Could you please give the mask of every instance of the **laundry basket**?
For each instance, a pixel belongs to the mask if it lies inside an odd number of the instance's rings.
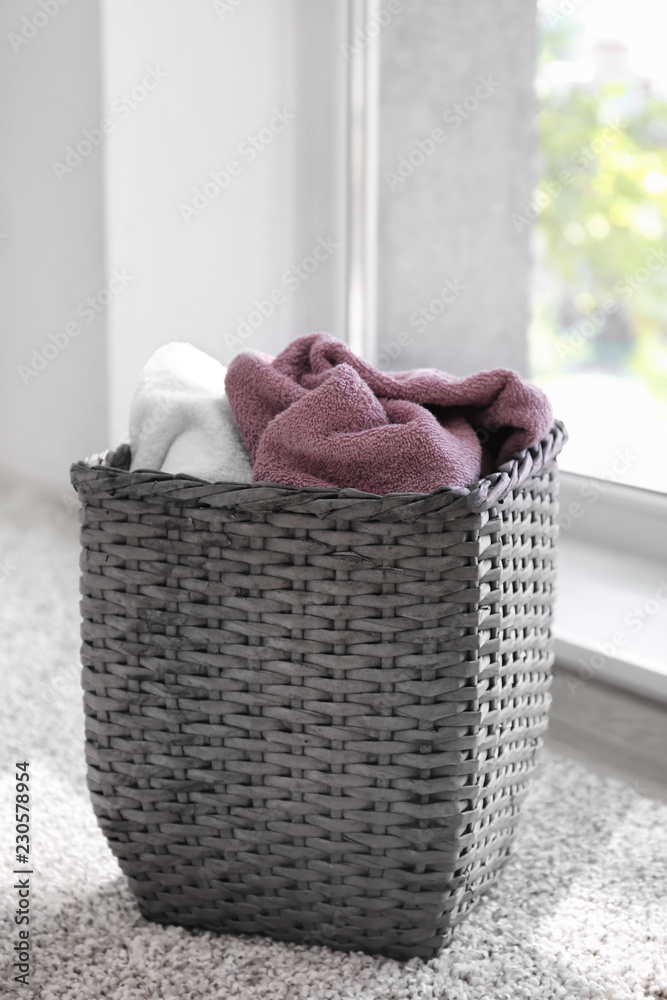
[[[76,463],[70,472],[82,504],[82,657],[89,787],[95,814],[146,918],[166,923],[382,953],[399,959],[433,956],[450,938],[451,930],[495,879],[506,860],[548,714],[557,504],[557,456],[566,435],[558,422],[546,438],[470,488],[441,488],[429,494],[373,496],[359,491],[205,482],[189,476],[130,471],[127,445],[106,457],[105,464]]]

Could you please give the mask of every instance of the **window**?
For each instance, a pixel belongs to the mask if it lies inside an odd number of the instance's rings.
[[[533,379],[548,391],[556,411],[572,434],[561,465],[569,471],[667,493],[667,463],[664,459],[667,430],[667,74],[662,33],[655,29],[652,0],[549,0],[541,5],[541,46],[537,82],[540,150],[538,186],[531,204],[513,220],[517,229],[535,219],[533,298],[530,352]]]

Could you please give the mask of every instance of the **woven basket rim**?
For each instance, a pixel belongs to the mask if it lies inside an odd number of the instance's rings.
[[[533,446],[516,452],[497,470],[467,487],[443,486],[429,493],[392,493],[381,495],[348,488],[295,487],[267,482],[213,482],[185,474],[171,474],[153,470],[133,471],[107,464],[90,464],[90,460],[75,461],[70,468],[71,483],[83,500],[104,494],[135,499],[168,496],[178,503],[192,502],[196,506],[234,507],[249,510],[260,510],[268,507],[317,513],[321,516],[339,515],[352,506],[365,508],[363,516],[371,518],[398,507],[408,508],[414,517],[446,507],[453,507],[451,514],[478,513],[489,509],[536,475],[559,454],[567,440],[567,432],[561,420],[555,420],[550,432]],[[123,445],[114,452],[107,453],[106,462],[129,452],[128,445]],[[355,517],[361,512],[355,508]]]

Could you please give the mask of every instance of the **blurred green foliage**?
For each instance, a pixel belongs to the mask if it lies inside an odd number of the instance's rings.
[[[541,110],[539,116],[540,166],[539,181],[532,205],[536,220],[538,268],[531,348],[534,375],[540,380],[573,371],[592,370],[632,375],[643,382],[656,397],[667,401],[667,244],[665,228],[667,217],[667,102],[650,95],[642,81],[627,79],[600,85],[588,83],[548,85],[549,74],[541,74]],[[570,58],[575,27],[570,25],[544,28],[539,68]]]

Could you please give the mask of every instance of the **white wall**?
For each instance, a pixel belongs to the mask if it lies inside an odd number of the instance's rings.
[[[170,340],[188,340],[226,363],[240,350],[251,348],[276,353],[294,337],[321,327],[343,336],[344,156],[341,97],[346,65],[336,43],[344,28],[345,0],[238,0],[237,5],[199,0],[103,0],[104,112],[116,125],[106,140],[106,241],[108,260],[127,269],[134,279],[109,308],[109,373],[112,443],[125,439],[129,402],[140,368],[155,347]],[[306,280],[288,278],[296,290],[282,280],[283,273],[311,253],[318,240],[333,237],[341,246]],[[119,112],[118,98],[140,82],[148,70],[158,68],[165,77],[135,110]],[[235,337],[239,319],[253,312],[262,324],[245,339]],[[222,170],[233,159],[237,172],[224,190],[211,181],[210,172]],[[269,127],[263,138],[275,137],[252,157],[243,141]],[[194,201],[195,191],[209,183],[211,199]],[[295,117],[286,124],[276,119],[274,109]],[[271,316],[257,316],[256,299]],[[182,209],[199,205],[199,214]],[[270,305],[271,291],[280,304]],[[270,131],[271,122],[282,131]]]
[[[100,100],[97,4],[74,0],[51,16],[37,17],[38,27],[22,20],[41,10],[36,4],[5,0],[0,7],[0,135],[3,141],[0,162],[0,345],[0,466],[67,489],[69,464],[107,442],[104,312],[95,314],[90,324],[76,310],[84,299],[102,290],[107,272],[103,258],[102,221],[102,160],[99,148],[58,181],[51,162],[62,159],[67,145],[81,140],[81,130],[98,122]],[[66,344],[62,327],[77,321],[80,333]],[[42,363],[32,351],[42,352],[45,344],[51,358]],[[47,337],[54,333],[65,347],[60,349]]]
[[[157,346],[174,339],[187,340],[225,361],[247,347],[275,353],[295,336],[321,328],[344,336],[345,62],[339,47],[345,28],[346,0],[137,0],[69,0],[50,16],[17,0],[7,0],[0,8],[0,127],[4,148],[0,172],[0,291],[3,300],[0,381],[0,466],[67,489],[70,462],[125,439],[130,399],[142,365]],[[180,206],[192,204],[194,193],[232,158],[239,163],[238,175],[200,214],[185,222]],[[277,120],[274,109],[296,116],[250,161],[239,145]],[[330,238],[340,246],[304,280],[282,276]],[[259,300],[269,312],[271,292],[279,302],[248,339],[226,339]],[[16,368],[36,362],[32,352],[48,342],[52,357],[40,372],[21,376]],[[47,338],[78,320],[80,333],[60,351]],[[35,36],[13,48],[7,34],[22,31]],[[84,157],[66,161],[66,147],[81,142]],[[80,303],[90,295],[100,297],[92,314]],[[37,13],[37,27],[22,20]],[[84,128],[95,143],[87,149]]]

